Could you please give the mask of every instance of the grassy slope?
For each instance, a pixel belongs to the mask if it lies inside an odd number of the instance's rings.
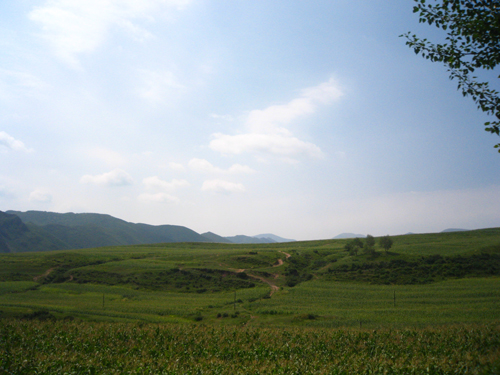
[[[446,256],[465,256],[483,251],[496,252],[500,242],[500,228],[478,231],[399,236],[394,237],[394,245],[389,254],[382,253],[374,260],[362,255],[353,258],[344,251],[345,240],[332,240],[274,244],[240,245],[185,243],[120,247],[38,253],[8,254],[0,256],[0,316],[9,316],[44,308],[61,317],[69,315],[86,319],[164,322],[182,322],[200,319],[204,322],[218,325],[241,324],[260,326],[317,326],[328,327],[345,326],[388,327],[419,326],[450,323],[498,321],[500,308],[500,277],[454,279],[423,285],[371,285],[354,280],[339,282],[328,279],[328,269],[346,265],[401,259],[410,260],[434,254]],[[270,286],[257,278],[257,276],[281,288],[269,298]],[[286,285],[294,276],[298,282],[293,288]],[[50,269],[50,274],[33,281],[35,277],[44,275]],[[298,276],[291,275],[293,269],[298,270]],[[248,278],[241,277],[243,268]]]

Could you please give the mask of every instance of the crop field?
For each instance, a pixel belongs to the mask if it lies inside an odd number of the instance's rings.
[[[348,239],[274,244],[242,245],[181,243],[0,255],[0,373],[65,373],[69,374],[86,373],[228,373],[326,374],[373,373],[401,374],[412,373],[460,373],[483,374],[498,373],[500,356],[500,228],[466,232],[396,236],[390,252],[378,247],[356,252],[348,251]]]
[[[278,329],[274,328],[260,329],[244,327],[219,327],[176,325],[70,322],[59,321],[50,323],[34,321],[14,322],[7,321],[0,324],[0,372],[9,374],[355,374],[496,374],[500,369],[500,327],[493,325],[471,326],[451,326],[443,328],[390,330],[327,330],[296,328]]]

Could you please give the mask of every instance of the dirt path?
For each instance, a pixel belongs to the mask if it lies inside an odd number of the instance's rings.
[[[284,263],[282,259],[278,259],[277,262],[277,264],[274,264],[273,267],[278,267],[283,265]]]
[[[34,282],[35,281],[37,281],[41,278],[48,276],[55,268],[55,267],[48,269],[46,272],[41,275],[33,277]]]
[[[332,263],[328,263],[328,264],[319,269],[318,271],[322,271],[328,268],[332,265]]]
[[[291,257],[291,255],[285,252],[281,251],[280,252],[286,256],[286,260],[287,259]]]
[[[277,291],[280,289],[277,285],[274,284],[270,281],[260,276],[248,274],[248,276],[253,277],[251,278],[257,279],[269,285],[271,288],[270,296],[271,296]]]

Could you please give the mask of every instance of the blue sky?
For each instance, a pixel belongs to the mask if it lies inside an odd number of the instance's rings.
[[[246,1],[182,0],[11,0],[0,2],[0,209],[106,213],[132,222],[184,225],[198,232],[211,231],[221,235],[272,233],[291,239],[327,239],[343,232],[381,235],[440,231],[452,227],[471,229],[500,226],[500,156],[492,146],[500,140],[482,129],[489,117],[478,111],[470,98],[463,98],[444,67],[415,55],[398,35],[411,31],[434,40],[444,37],[439,31],[419,23],[411,0]],[[493,74],[483,74],[496,82]]]

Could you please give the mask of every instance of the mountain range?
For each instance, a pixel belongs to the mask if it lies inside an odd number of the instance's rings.
[[[199,234],[186,227],[174,225],[161,225],[157,226],[131,223],[105,214],[85,213],[59,213],[39,211],[10,211],[4,212],[0,211],[0,252],[18,252],[75,249],[109,246],[117,246],[175,242],[210,242],[239,244],[246,243],[264,243],[285,242],[292,241],[271,234],[261,235],[253,237],[245,236],[222,237],[210,232]]]

